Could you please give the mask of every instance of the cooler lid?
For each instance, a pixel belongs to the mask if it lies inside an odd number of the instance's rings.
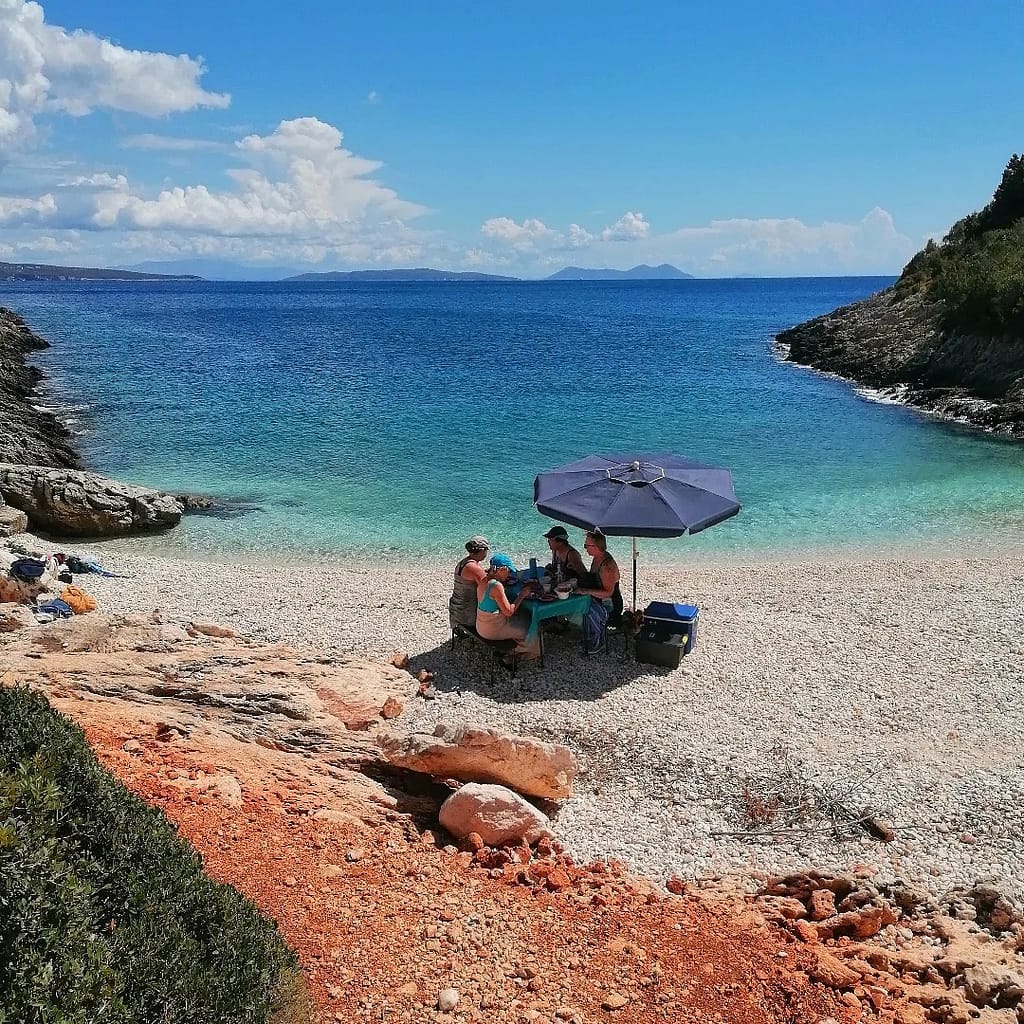
[[[687,604],[670,602],[656,601],[650,603],[644,611],[644,618],[671,621],[692,621],[697,618],[699,611],[698,606]]]

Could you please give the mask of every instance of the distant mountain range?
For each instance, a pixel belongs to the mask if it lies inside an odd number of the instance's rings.
[[[693,279],[694,276],[666,263],[655,267],[644,264],[639,265],[627,270],[581,268],[572,266],[564,268],[544,279],[549,281],[618,280],[670,280]]]
[[[224,260],[196,258],[192,259],[186,258],[172,261],[147,261],[120,269],[136,272],[177,276],[193,276],[214,281],[281,281],[301,272],[295,267],[250,265]]]
[[[367,282],[402,281],[418,281],[422,282],[441,281],[475,281],[508,282],[519,281],[519,278],[471,272],[459,272],[438,270],[426,268],[413,269],[367,270],[345,272],[303,273],[287,278],[286,281],[299,282],[362,281]]]
[[[502,283],[523,281],[522,278],[473,272],[460,272],[427,268],[367,270],[324,272],[302,272],[286,267],[255,266],[213,259],[182,259],[167,261],[147,261],[134,265],[109,269],[68,267],[21,263],[0,263],[0,280],[94,280],[149,281],[172,280],[324,282],[446,282],[469,281]],[[674,280],[689,279],[694,277],[666,263],[655,267],[642,265],[625,270],[567,267],[542,280],[550,281]]]
[[[0,280],[17,281],[47,280],[58,281],[99,280],[132,281],[181,280],[200,280],[195,275],[177,274],[161,274],[131,271],[126,269],[108,269],[69,267],[21,263],[0,263]]]

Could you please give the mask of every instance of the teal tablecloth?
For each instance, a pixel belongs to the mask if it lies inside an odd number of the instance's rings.
[[[526,599],[520,607],[530,612],[530,622],[526,636],[527,643],[533,643],[537,638],[541,622],[545,619],[560,617],[569,617],[582,626],[583,620],[589,609],[591,599],[590,595],[575,595],[568,598],[551,601],[542,601],[534,599]]]

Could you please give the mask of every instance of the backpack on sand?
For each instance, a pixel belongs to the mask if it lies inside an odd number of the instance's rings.
[[[33,583],[42,579],[47,567],[47,563],[41,560],[29,558],[19,558],[12,563],[9,569],[9,576],[22,582]]]

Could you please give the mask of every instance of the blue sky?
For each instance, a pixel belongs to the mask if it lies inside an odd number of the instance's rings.
[[[539,277],[567,264],[621,267],[666,261],[699,275],[893,273],[930,237],[988,200],[1011,153],[1024,150],[1021,7],[1018,0],[978,5],[919,3],[694,4],[522,3],[513,5],[279,3],[178,0],[173,4],[0,0],[0,259],[102,265],[198,257],[314,269],[428,265]]]

